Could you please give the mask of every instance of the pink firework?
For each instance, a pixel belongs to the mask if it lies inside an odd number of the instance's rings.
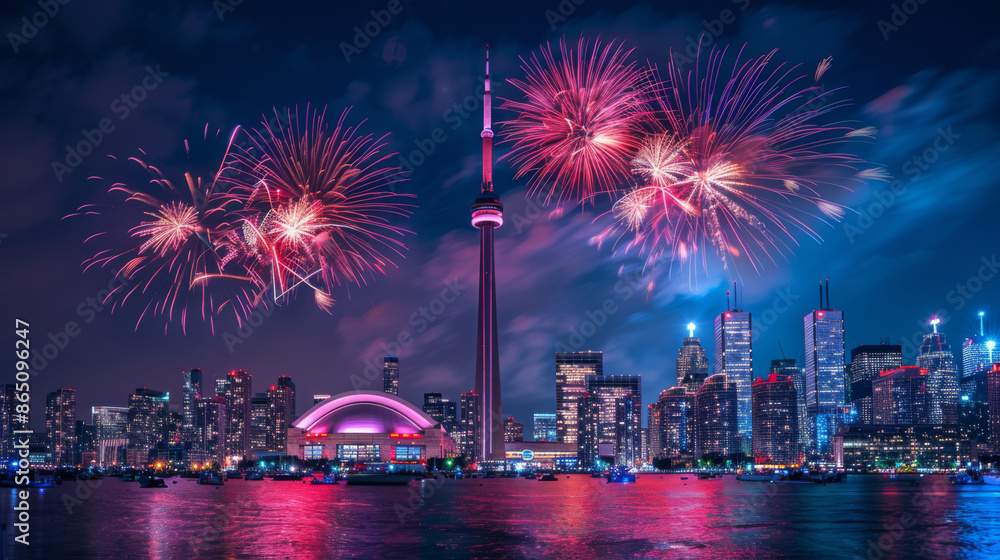
[[[509,157],[517,169],[517,177],[528,176],[533,192],[546,191],[546,197],[592,201],[598,193],[617,190],[622,180],[628,177],[630,163],[640,145],[639,139],[643,122],[648,113],[650,94],[646,73],[628,59],[631,53],[612,43],[602,47],[598,40],[590,44],[581,37],[575,50],[568,48],[565,39],[561,40],[558,60],[548,44],[541,51],[541,60],[534,54],[529,61],[522,59],[525,80],[509,80],[524,96],[522,101],[504,100],[502,107],[517,114],[516,119],[505,123],[504,134],[514,145]]]
[[[307,109],[301,122],[298,113],[276,114],[277,125],[266,124],[249,133],[252,148],[233,152],[232,166],[241,170],[240,181],[245,202],[243,232],[244,244],[254,264],[250,265],[266,281],[275,301],[280,302],[302,287],[312,288],[316,303],[326,310],[333,304],[332,289],[340,284],[363,284],[375,274],[384,274],[405,249],[401,239],[407,231],[391,223],[396,218],[409,216],[412,206],[404,201],[409,195],[395,193],[395,183],[402,180],[399,169],[388,165],[389,154],[381,154],[385,137],[375,138],[345,124],[349,112],[343,113],[332,131],[327,129],[323,112]]]
[[[726,52],[711,50],[706,67],[685,73],[670,63],[666,77],[657,89],[658,119],[664,133],[643,138],[633,168],[640,182],[616,202],[613,212],[621,229],[633,231],[636,237],[628,246],[638,246],[652,260],[667,252],[686,260],[710,243],[726,264],[745,256],[757,271],[765,258],[773,261],[796,244],[795,232],[818,239],[818,234],[806,223],[809,217],[838,219],[844,208],[829,200],[830,195],[873,177],[872,169],[857,171],[862,159],[836,148],[850,141],[869,136],[842,122],[824,122],[824,116],[846,103],[832,101],[815,86],[799,86],[805,76],[793,76],[794,68],[770,67],[775,52],[741,62],[740,52],[729,71],[723,64]]]
[[[138,224],[126,231],[111,229],[92,236],[87,241],[118,237],[114,244],[124,249],[103,249],[85,262],[85,270],[94,266],[112,269],[120,283],[104,302],[114,309],[136,299],[144,306],[136,326],[148,316],[163,316],[166,328],[175,319],[185,331],[189,312],[194,309],[211,324],[215,315],[227,309],[235,313],[238,319],[245,315],[257,299],[261,285],[239,267],[240,242],[234,233],[241,219],[237,212],[243,205],[220,179],[226,171],[221,167],[200,176],[184,172],[182,185],[178,186],[159,169],[138,158],[130,158],[150,175],[148,187],[139,191],[119,182],[110,187],[109,193],[125,195],[126,208],[135,206],[140,212]],[[99,215],[107,222],[116,220],[107,209],[94,205],[86,205],[77,214]],[[233,275],[225,268],[235,260],[231,267],[242,281],[236,286],[215,284],[211,279]],[[213,135],[206,126],[204,140],[208,142],[223,141],[227,152],[233,137],[220,137],[217,130]]]

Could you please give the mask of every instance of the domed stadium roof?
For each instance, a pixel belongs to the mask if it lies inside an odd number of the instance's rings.
[[[429,417],[421,410],[396,396],[387,393],[367,391],[354,391],[338,394],[317,404],[296,420],[292,425],[313,434],[386,433],[415,433],[438,426],[438,422]]]

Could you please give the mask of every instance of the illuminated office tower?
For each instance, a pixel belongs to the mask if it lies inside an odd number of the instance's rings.
[[[277,383],[270,386],[267,394],[268,400],[268,429],[267,448],[270,453],[285,453],[288,429],[295,418],[295,385],[289,376],[279,376]]]
[[[145,466],[149,458],[149,452],[167,439],[169,412],[169,394],[143,387],[136,389],[134,394],[129,397],[128,417],[127,424],[128,436],[127,463],[131,466]]]
[[[182,410],[183,420],[182,425],[183,441],[187,442],[196,439],[196,435],[194,432],[195,400],[201,397],[203,380],[203,371],[199,368],[193,368],[183,373],[182,398]]]
[[[994,454],[1000,454],[1000,364],[995,363],[987,373],[988,414],[989,422],[989,442],[991,449]]]
[[[695,323],[689,323],[687,327],[689,331],[689,337],[684,338],[682,347],[678,351],[678,356],[676,360],[677,382],[677,387],[685,387],[692,392],[696,391],[708,376],[708,362],[705,350],[701,345],[701,339],[694,337]]]
[[[725,374],[716,374],[709,377],[696,393],[694,401],[696,430],[695,445],[697,459],[707,455],[718,455],[724,457],[741,450],[735,448],[738,433],[737,394],[736,384],[728,381]]]
[[[858,415],[858,423],[868,425],[875,423],[873,415],[872,382],[880,377],[882,372],[902,368],[902,346],[885,343],[877,345],[862,345],[852,349],[850,369],[851,375],[851,401]]]
[[[932,396],[928,391],[929,374],[927,370],[916,366],[903,366],[899,368],[883,371],[878,378],[872,381],[873,425],[920,425],[929,423],[929,406],[932,401]]]
[[[195,399],[196,415],[195,419],[196,427],[196,432],[200,435],[200,439],[195,446],[200,453],[203,462],[217,463],[221,465],[225,463],[226,445],[226,428],[227,424],[226,415],[226,400],[224,396],[216,395],[211,397]]]
[[[523,423],[515,421],[514,417],[509,417],[505,420],[504,427],[504,443],[520,442],[524,442],[524,436]]]
[[[649,459],[674,459],[694,454],[695,427],[694,394],[682,386],[661,391],[657,402],[648,406],[649,452]]]
[[[794,378],[771,373],[767,379],[757,378],[752,387],[753,419],[753,456],[757,464],[790,465],[799,464],[798,401]]]
[[[389,394],[398,395],[399,377],[399,364],[398,357],[394,356],[385,356],[383,368],[383,391]]]
[[[241,370],[235,370],[228,373],[224,397],[226,402],[226,456],[227,462],[235,463],[242,459],[250,458],[251,444],[250,444],[252,377],[248,372]]]
[[[927,370],[927,389],[929,397],[928,406],[928,414],[929,422],[933,424],[958,424],[959,394],[958,373],[954,364],[954,357],[944,334],[937,332],[937,327],[941,320],[935,318],[931,320],[933,332],[925,335],[916,362],[919,367]]]
[[[78,464],[75,459],[76,445],[76,402],[74,389],[64,388],[52,392],[47,395],[45,412],[46,424],[46,441],[47,453],[50,459],[50,464],[57,466],[72,466]]]
[[[597,400],[597,416],[589,418],[590,422],[597,422],[597,444],[599,457],[612,457],[615,464],[622,465],[635,466],[641,455],[641,375],[601,375],[587,377],[587,394]]]
[[[102,468],[126,463],[126,451],[128,444],[128,407],[98,406],[92,406],[92,422],[95,427],[95,433],[97,452],[97,465]]]
[[[269,401],[267,393],[256,393],[250,399],[250,454],[248,457],[256,457],[269,451],[268,440],[271,431],[269,424],[270,417],[269,412]]]
[[[0,384],[0,462],[6,464],[16,458],[14,447],[13,431],[16,429],[23,429],[23,423],[19,422],[15,423],[15,420],[18,416],[16,410],[17,401],[15,397],[15,384]]]
[[[603,467],[599,442],[600,412],[600,404],[597,397],[584,392],[577,395],[574,400],[577,410],[574,416],[577,420],[576,436],[577,456],[577,464],[579,468],[590,470]],[[614,450],[610,450],[605,447],[606,459],[610,460]]]
[[[578,424],[576,400],[585,392],[588,376],[603,376],[603,353],[599,351],[585,351],[583,352],[555,353],[556,397],[556,416],[557,442],[562,443],[577,443],[577,434]]]
[[[556,414],[552,413],[534,413],[533,418],[533,441],[557,442],[557,425]]]
[[[454,437],[457,437],[457,431],[459,426],[457,408],[457,403],[444,399],[441,393],[424,393],[424,401],[422,409],[426,414],[436,421],[441,423],[447,432]]]
[[[792,377],[795,389],[797,399],[798,435],[799,451],[801,452],[806,447],[809,422],[805,401],[805,378],[801,367],[798,366],[795,359],[779,359],[771,361],[770,374],[774,374],[780,377]]]
[[[830,446],[831,440],[841,426],[845,401],[844,379],[845,363],[844,328],[843,312],[833,309],[829,303],[829,281],[826,285],[826,304],[823,303],[823,283],[820,284],[820,308],[804,316],[806,406],[809,417],[809,443],[812,450],[818,453],[829,455],[832,451]]]
[[[752,335],[752,323],[751,312],[734,309],[720,314],[715,320],[715,374],[725,374],[727,382],[733,384],[736,389],[737,400],[738,434],[744,442],[749,441],[752,434],[751,411],[751,386],[753,374]]]
[[[462,414],[461,427],[459,431],[459,437],[456,442],[463,455],[474,460],[481,456],[480,439],[476,437],[479,429],[479,424],[481,417],[482,400],[476,392],[461,393],[460,400],[460,406]]]

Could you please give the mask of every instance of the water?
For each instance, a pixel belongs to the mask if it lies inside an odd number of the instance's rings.
[[[1,490],[8,557],[58,559],[84,558],[159,559],[189,558],[276,559],[321,558],[662,558],[693,559],[744,558],[1000,558],[1000,487],[949,487],[945,477],[925,476],[917,487],[880,482],[876,477],[853,476],[845,483],[784,485],[735,481],[734,477],[704,481],[672,475],[640,475],[637,484],[611,484],[583,475],[561,475],[557,483],[520,479],[484,479],[425,481],[402,487],[324,486],[287,482],[230,480],[224,487],[200,486],[190,479],[169,479],[167,489],[146,489],[116,480],[67,482],[55,488],[32,490],[31,547],[12,543],[12,490]]]

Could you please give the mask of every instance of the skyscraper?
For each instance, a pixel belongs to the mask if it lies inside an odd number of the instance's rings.
[[[482,441],[476,436],[479,432],[479,423],[481,419],[481,412],[482,400],[476,392],[461,393],[460,404],[462,415],[461,425],[456,443],[464,456],[475,459],[481,455],[480,445]]]
[[[504,433],[504,443],[512,442],[523,442],[524,440],[523,422],[517,422],[513,417],[509,417],[505,420]]]
[[[75,456],[76,448],[76,422],[75,393],[74,389],[64,388],[48,393],[46,400],[46,445],[50,463],[56,466],[71,466],[76,464]]]
[[[752,335],[752,324],[751,313],[735,309],[720,314],[715,320],[715,374],[725,374],[727,382],[731,383],[736,387],[738,424],[737,432],[746,443],[752,435],[751,412],[751,385],[753,374]]]
[[[457,403],[444,399],[441,393],[424,393],[424,403],[422,409],[426,414],[438,422],[440,422],[448,433],[455,437],[459,426],[457,408]]]
[[[874,423],[873,418],[872,381],[880,377],[882,372],[897,369],[902,367],[902,346],[887,344],[863,345],[853,348],[851,352],[851,399],[858,414],[859,423],[869,425]]]
[[[988,414],[989,422],[989,442],[991,449],[994,454],[1000,454],[1000,364],[994,363],[991,368],[987,373]]]
[[[276,385],[271,385],[267,394],[268,400],[268,427],[267,450],[273,453],[286,453],[287,434],[288,429],[295,419],[295,386],[289,376],[279,376]]]
[[[695,395],[695,413],[697,429],[695,441],[696,457],[700,458],[706,455],[716,455],[724,457],[739,450],[735,449],[736,437],[738,433],[737,392],[736,384],[728,381],[726,374],[715,374],[708,378]]]
[[[398,395],[399,377],[399,364],[398,357],[394,356],[385,356],[383,368],[383,392],[394,395]]]
[[[596,396],[584,392],[578,394],[574,400],[576,407],[576,413],[572,416],[576,417],[577,425],[575,430],[577,451],[577,464],[580,469],[593,469],[600,466],[601,452],[599,444],[600,412],[600,404]],[[606,455],[612,455],[613,451],[604,450]]]
[[[929,405],[932,399],[928,391],[928,370],[915,366],[902,366],[899,368],[883,371],[878,378],[872,381],[873,417],[873,425],[916,425],[929,423]]]
[[[916,361],[918,366],[928,370],[927,385],[927,391],[930,397],[928,403],[928,412],[929,422],[933,424],[957,424],[959,396],[958,373],[954,364],[954,357],[944,334],[937,332],[937,326],[940,321],[936,318],[931,321],[933,332],[925,335]]]
[[[695,326],[692,322],[688,327],[690,336],[684,338],[682,347],[678,351],[678,356],[676,360],[677,387],[685,387],[692,392],[696,391],[708,376],[708,362],[705,350],[701,345],[700,339],[693,336]]]
[[[322,402],[327,399],[331,398],[331,395],[327,394],[314,394],[313,397],[313,406]]]
[[[127,459],[126,452],[129,440],[128,425],[129,407],[95,406],[92,409],[92,423],[94,424],[97,450],[97,463],[99,467],[107,467],[126,463]]]
[[[805,391],[805,378],[801,367],[799,367],[795,359],[785,359],[771,360],[770,374],[774,374],[780,377],[792,377],[796,393],[797,401],[796,405],[798,420],[798,434],[799,452],[805,449],[808,439],[807,435],[809,427],[808,415],[806,410]]]
[[[554,442],[558,441],[557,430],[557,423],[556,414],[552,413],[534,413],[533,418],[533,440],[537,442],[545,441],[546,442]]]
[[[675,387],[661,392],[657,402],[649,405],[649,459],[677,458],[694,455],[695,426],[694,394],[683,387]]]
[[[256,393],[250,399],[250,454],[248,457],[256,457],[260,454],[265,453],[269,450],[269,438],[272,437],[272,430],[270,424],[270,410],[269,395],[266,393]]]
[[[235,463],[242,459],[251,458],[251,446],[250,437],[251,417],[252,375],[242,370],[233,370],[228,373],[224,396],[226,403],[226,448],[225,452],[227,460]]]
[[[224,464],[226,451],[226,400],[224,396],[216,395],[211,397],[196,399],[196,431],[200,436],[200,440],[196,446],[201,453],[202,461]]]
[[[16,426],[14,422],[16,410],[15,388],[15,384],[2,384],[0,387],[0,463],[6,464],[14,458],[14,446],[13,431],[16,429],[20,429],[20,425]]]
[[[182,401],[182,407],[183,421],[182,428],[184,441],[189,441],[195,439],[194,428],[195,423],[194,419],[195,415],[195,400],[201,396],[202,391],[203,373],[200,368],[193,368],[188,371],[183,372]]]
[[[477,460],[504,461],[506,456],[503,440],[503,418],[501,408],[501,401],[498,334],[496,306],[496,285],[494,255],[494,230],[503,224],[503,206],[494,192],[492,180],[492,139],[494,134],[491,128],[491,97],[488,52],[487,48],[484,100],[484,127],[481,135],[483,152],[482,157],[483,177],[480,195],[472,206],[472,225],[480,229],[481,234],[479,279],[480,283],[476,360],[476,372],[474,392],[480,396],[480,412],[482,416],[476,431],[478,455]]]
[[[613,457],[614,463],[620,465],[635,466],[641,454],[641,375],[602,375],[587,377],[587,394],[597,400],[597,416],[588,421],[597,422],[597,436],[598,456],[603,457]]]
[[[148,461],[150,451],[167,440],[167,434],[169,414],[169,393],[149,389],[142,387],[136,389],[134,394],[130,396],[127,421],[128,437],[127,463],[131,466],[144,466]]]
[[[599,351],[586,351],[582,352],[555,353],[556,379],[556,419],[557,439],[558,443],[577,443],[577,434],[578,424],[576,400],[586,391],[587,376],[603,376],[603,353]]]
[[[753,433],[752,442],[754,459],[757,464],[790,465],[799,464],[798,401],[794,378],[781,376],[771,373],[767,379],[757,378],[752,387],[753,419]]]
[[[806,405],[810,420],[809,433],[809,444],[813,451],[822,454],[829,454],[831,438],[839,427],[845,401],[844,379],[845,363],[844,328],[843,312],[833,309],[829,303],[829,283],[827,282],[826,304],[823,303],[823,284],[820,282],[820,308],[811,312],[804,317]]]

